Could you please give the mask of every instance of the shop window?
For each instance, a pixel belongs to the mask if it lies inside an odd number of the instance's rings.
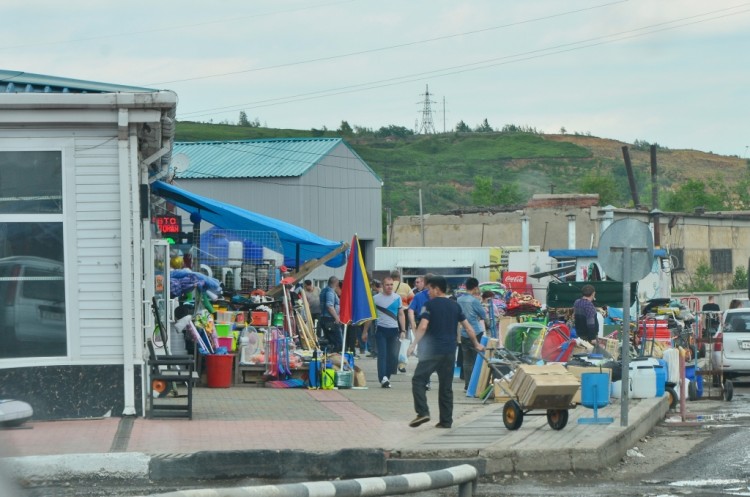
[[[710,249],[710,256],[711,270],[713,274],[728,273],[733,273],[732,254],[731,249]]]
[[[10,152],[0,151],[0,338],[3,344],[0,348],[0,358],[41,357],[66,356],[67,351],[66,305],[64,267],[61,151],[26,151]]]

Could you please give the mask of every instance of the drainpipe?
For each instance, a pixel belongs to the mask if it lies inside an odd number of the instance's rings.
[[[576,215],[571,213],[567,215],[568,225],[568,249],[573,251],[576,247]]]
[[[118,112],[118,160],[120,176],[120,201],[121,251],[120,268],[123,303],[122,311],[124,408],[122,416],[131,416],[136,414],[135,403],[134,364],[134,333],[136,328],[133,316],[134,299],[132,253],[134,249],[133,243],[136,239],[132,226],[132,218],[139,219],[138,213],[134,213],[131,204],[138,206],[138,202],[133,203],[133,189],[134,183],[131,176],[132,162],[130,146],[129,113],[128,109],[120,108]]]

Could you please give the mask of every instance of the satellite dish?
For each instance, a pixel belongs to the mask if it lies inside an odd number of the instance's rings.
[[[190,157],[183,153],[177,153],[172,158],[171,166],[175,169],[183,172],[189,168],[190,162]]]
[[[654,250],[652,234],[647,224],[639,220],[627,218],[613,222],[602,234],[597,254],[599,263],[609,277],[617,281],[637,281],[649,274],[653,265]],[[624,274],[624,251],[626,247],[631,249],[630,266],[629,274]]]

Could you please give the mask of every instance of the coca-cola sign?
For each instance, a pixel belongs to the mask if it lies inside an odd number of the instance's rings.
[[[514,289],[525,289],[527,280],[527,272],[511,272],[509,271],[504,273],[503,278],[503,283],[507,288]]]

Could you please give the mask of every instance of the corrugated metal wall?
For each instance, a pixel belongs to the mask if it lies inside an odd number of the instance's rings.
[[[355,233],[360,237],[366,257],[365,264],[371,269],[374,263],[374,248],[382,245],[382,206],[380,182],[359,158],[354,155],[346,145],[340,144],[302,177],[294,178],[218,179],[181,179],[176,182],[177,186],[186,190],[299,226],[327,239],[349,242]],[[343,276],[343,268],[335,270],[325,267],[310,275],[314,279],[323,279],[333,274]],[[190,223],[186,215],[183,222]]]

